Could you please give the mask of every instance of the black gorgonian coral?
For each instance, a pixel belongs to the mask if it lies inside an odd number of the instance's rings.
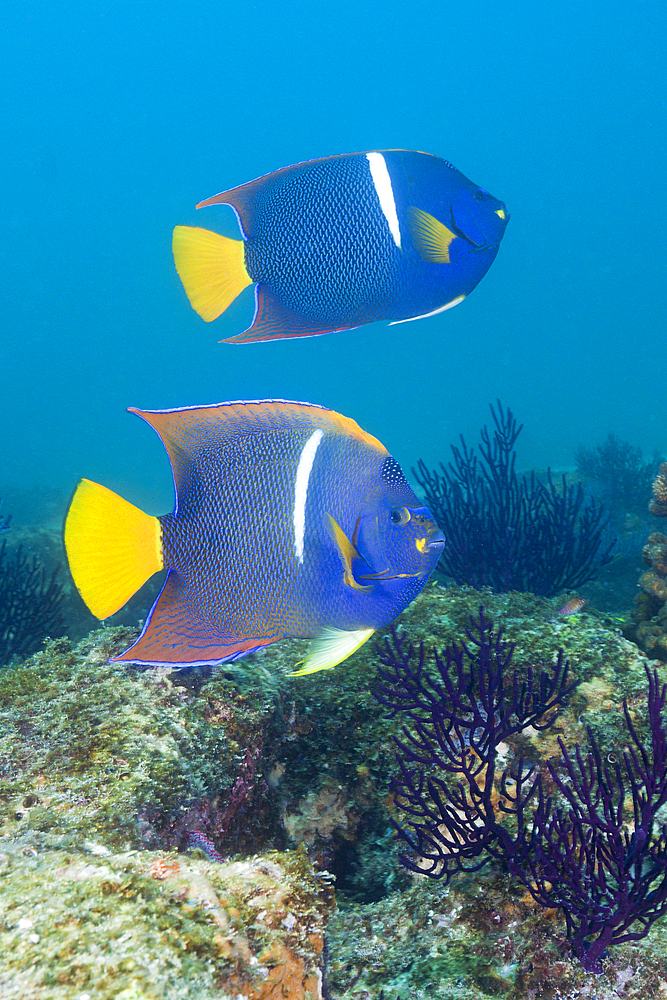
[[[26,657],[40,648],[46,636],[61,636],[64,630],[63,609],[64,597],[62,585],[58,581],[57,569],[48,575],[35,556],[28,556],[21,545],[9,552],[4,539],[0,544],[0,666],[7,665],[14,657]]]
[[[408,849],[401,859],[410,870],[447,880],[458,870],[476,871],[491,857],[503,860],[540,905],[562,909],[572,950],[589,972],[601,973],[601,957],[609,946],[644,937],[653,921],[667,911],[667,826],[654,837],[657,810],[667,802],[667,738],[662,718],[667,689],[647,667],[649,745],[640,739],[624,701],[627,747],[617,755],[604,756],[590,728],[587,750],[576,745],[571,754],[560,740],[562,760],[545,764],[545,774],[556,793],[548,795],[541,774],[520,760],[498,771],[500,743],[529,726],[548,729],[572,687],[562,653],[551,673],[528,674],[523,682],[509,671],[513,652],[480,609],[479,620],[472,620],[466,643],[452,644],[428,666],[425,653],[397,634],[380,649],[383,683],[374,693],[393,715],[400,712],[408,716],[397,744],[401,777],[393,781],[394,799],[408,819],[396,831]]]
[[[558,485],[548,470],[543,483],[533,474],[520,476],[516,473],[514,445],[522,429],[509,409],[504,410],[498,401],[497,411],[490,407],[496,430],[481,429],[481,443],[476,451],[461,438],[461,448],[452,446],[452,461],[431,472],[422,460],[412,472],[423,491],[426,503],[446,537],[447,542],[438,568],[458,584],[467,584],[479,589],[488,586],[498,592],[517,590],[550,597],[564,590],[575,590],[596,575],[599,568],[610,560],[613,543],[602,550],[602,537],[606,522],[603,508],[591,497],[587,502],[582,486],[569,486],[563,476]]]

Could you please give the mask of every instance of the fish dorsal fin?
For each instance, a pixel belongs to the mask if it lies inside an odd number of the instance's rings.
[[[304,402],[275,400],[231,401],[213,405],[161,411],[143,411],[132,407],[129,411],[138,415],[153,427],[160,436],[171,460],[176,488],[180,486],[184,472],[189,469],[195,457],[203,447],[214,445],[218,449],[228,440],[240,436],[290,429],[323,430],[325,434],[340,434],[357,439],[383,455],[388,454],[383,445],[371,435],[362,430],[355,421],[327,408]],[[276,461],[281,461],[281,456],[276,454]]]
[[[456,235],[437,219],[427,212],[412,206],[408,210],[408,217],[410,232],[415,248],[422,259],[440,263],[450,263],[449,248]]]
[[[352,631],[346,631],[330,627],[324,627],[315,637],[312,641],[307,655],[300,670],[292,672],[287,676],[300,676],[332,668],[346,659],[368,640],[375,630],[371,628]]]
[[[228,204],[235,209],[243,231],[244,238],[251,239],[253,234],[253,225],[256,211],[265,196],[272,188],[277,187],[287,178],[328,161],[362,155],[358,153],[340,154],[297,163],[277,170],[236,187],[215,195],[197,204],[196,209],[221,204]]]
[[[142,633],[132,646],[113,660],[146,665],[193,665],[216,664],[232,661],[281,639],[282,635],[243,638],[221,634],[218,630],[195,619],[184,601],[177,574],[170,570],[164,586],[147,619]]]
[[[331,514],[327,513],[327,518],[329,530],[338,550],[343,566],[344,571],[343,578],[345,584],[359,591],[369,591],[372,587],[359,584],[354,575],[352,564],[353,559],[359,559],[361,558],[354,544],[347,536],[343,530],[338,524]]]

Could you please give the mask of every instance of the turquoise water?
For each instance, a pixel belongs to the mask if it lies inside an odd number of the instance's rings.
[[[2,99],[2,368],[3,424],[0,490],[20,522],[20,490],[53,491],[57,518],[79,475],[97,479],[155,513],[172,508],[169,466],[157,437],[124,407],[165,408],[243,398],[282,397],[321,403],[353,417],[409,467],[419,457],[435,463],[462,431],[472,440],[489,416],[488,403],[499,396],[524,423],[519,464],[571,468],[576,444],[595,444],[611,430],[645,450],[667,451],[667,392],[665,388],[666,168],[665,9],[657,0],[644,4],[442,3],[180,3],[22,3],[3,12]],[[246,346],[217,344],[247,327],[253,313],[250,289],[214,324],[204,324],[190,308],[173,267],[170,244],[174,224],[203,225],[237,236],[233,212],[223,207],[196,213],[196,201],[292,162],[336,153],[387,147],[417,148],[442,156],[507,204],[513,214],[496,261],[477,289],[460,307],[433,318],[392,328],[382,324],[317,338]]]

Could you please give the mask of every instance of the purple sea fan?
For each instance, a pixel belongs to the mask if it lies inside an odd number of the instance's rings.
[[[508,677],[514,646],[505,642],[481,607],[478,620],[472,619],[466,642],[450,644],[443,653],[433,652],[435,671],[429,666],[423,644],[417,649],[393,629],[391,639],[378,649],[383,666],[379,671],[384,683],[374,690],[375,697],[394,714],[406,712],[409,722],[402,727],[402,738],[396,738],[401,778],[391,782],[395,802],[409,816],[406,828],[395,824],[398,835],[410,850],[400,858],[410,870],[448,881],[454,871],[478,871],[491,856],[504,856],[508,850],[515,851],[510,834],[501,823],[502,812],[516,812],[515,799],[522,809],[531,792],[533,772],[519,767],[519,778],[504,774],[498,791],[495,769],[500,746],[506,739],[530,726],[536,729],[548,729],[576,682],[569,682],[568,663],[560,652],[552,672],[528,670],[523,681],[513,672]]]
[[[482,428],[481,443],[475,451],[461,438],[460,447],[452,446],[452,461],[431,471],[421,459],[412,473],[422,489],[426,503],[447,540],[438,568],[460,585],[467,584],[478,589],[490,587],[497,592],[519,590],[550,597],[564,590],[574,591],[596,576],[599,569],[610,561],[614,543],[603,545],[606,517],[602,506],[591,497],[587,500],[582,485],[569,485],[563,475],[558,483],[547,469],[544,483],[534,475],[517,474],[515,444],[522,429],[510,409],[497,402],[497,410],[490,406],[495,429]]]
[[[547,765],[565,805],[557,805],[545,795],[541,781],[536,782],[537,805],[533,812],[530,830],[525,831],[530,848],[520,859],[510,859],[510,867],[542,906],[562,909],[573,951],[589,972],[602,973],[601,958],[609,946],[643,938],[653,922],[667,911],[667,826],[654,838],[655,814],[667,801],[667,739],[662,715],[667,694],[667,685],[660,687],[657,672],[645,667],[649,685],[647,711],[650,746],[639,738],[625,700],[623,707],[629,742],[622,753],[604,756],[590,728],[587,754],[577,744],[571,754],[559,739],[563,757],[561,766]],[[626,817],[626,807],[632,809],[632,821]]]
[[[405,825],[394,824],[408,851],[400,858],[409,870],[448,881],[456,871],[476,871],[491,857],[503,860],[541,906],[562,909],[572,950],[589,973],[602,973],[601,959],[610,945],[642,939],[656,919],[667,911],[667,825],[654,837],[657,813],[667,802],[667,737],[662,715],[667,697],[667,684],[660,688],[657,673],[648,669],[647,740],[640,738],[625,700],[623,708],[628,737],[625,750],[605,756],[590,728],[587,749],[576,745],[571,753],[559,739],[562,759],[546,763],[552,795],[546,792],[542,776],[519,760],[512,766],[496,770],[501,742],[529,726],[543,730],[552,725],[562,704],[575,685],[568,680],[568,665],[561,652],[551,673],[529,671],[522,682],[510,671],[513,647],[505,644],[481,609],[478,621],[472,620],[466,643],[453,643],[429,663],[422,644],[418,649],[397,633],[380,648],[382,685],[373,693],[393,714],[405,712],[408,720],[396,740],[400,777],[391,781],[396,805],[408,816]]]

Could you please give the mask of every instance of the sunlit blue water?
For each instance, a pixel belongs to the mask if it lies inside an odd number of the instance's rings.
[[[196,3],[16,3],[3,13],[1,146],[2,418],[0,496],[37,485],[67,494],[81,474],[97,479],[157,513],[172,507],[168,462],[155,435],[124,407],[162,408],[240,398],[282,397],[312,401],[338,409],[378,436],[407,468],[420,456],[434,463],[462,431],[472,440],[488,417],[488,403],[499,396],[525,424],[519,454],[522,465],[572,466],[575,445],[597,443],[610,430],[645,449],[667,451],[665,177],[666,169],[665,16],[663,3],[630,4],[454,3]],[[173,224],[204,225],[237,236],[233,212],[222,207],[195,213],[196,201],[286,164],[327,154],[387,147],[415,148],[441,155],[506,203],[513,215],[496,261],[482,283],[460,307],[435,318],[391,328],[383,325],[311,339],[245,346],[218,345],[217,340],[242,331],[253,313],[249,290],[216,324],[204,324],[190,308],[173,267],[170,246]]]

